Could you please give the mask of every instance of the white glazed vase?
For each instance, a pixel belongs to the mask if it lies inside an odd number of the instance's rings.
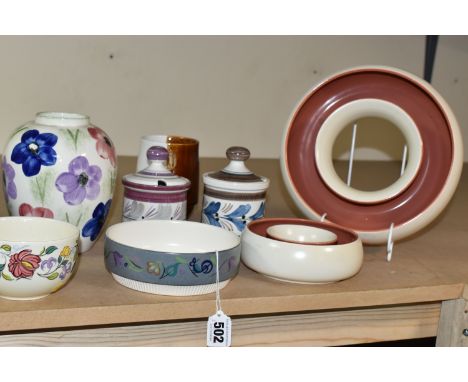
[[[38,113],[35,120],[27,123],[14,131],[4,149],[2,161],[4,193],[10,215],[48,217],[68,222],[77,226],[80,231],[80,252],[86,252],[91,248],[101,232],[110,209],[117,173],[117,163],[114,145],[103,130],[90,124],[89,117],[78,114],[55,112]]]

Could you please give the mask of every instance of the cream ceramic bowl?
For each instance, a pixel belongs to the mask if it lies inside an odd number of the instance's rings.
[[[363,250],[362,243],[357,234],[344,228],[326,223],[315,222],[302,219],[263,219],[252,222],[248,225],[242,235],[241,241],[242,249],[242,261],[250,268],[269,277],[284,281],[300,283],[323,283],[334,282],[354,276],[360,270],[363,260]],[[266,230],[271,226],[279,224],[299,224],[329,230],[337,235],[337,243],[330,245],[308,245],[285,242],[276,240],[266,237]]]
[[[332,244],[337,242],[337,235],[331,231],[325,229],[303,225],[297,224],[279,224],[277,225],[272,225],[266,229],[267,236],[273,239],[287,242],[300,244],[319,245]]]
[[[220,288],[224,288],[238,272],[240,261],[240,238],[233,233],[218,227],[189,221],[151,220],[140,220],[121,223],[109,227],[106,233],[105,244],[105,261],[106,267],[118,283],[129,288],[143,292],[157,294],[178,296],[197,295],[215,292],[216,287],[216,251],[218,251]]]
[[[78,255],[78,247],[79,231],[77,227],[68,223],[52,219],[36,217],[1,217],[0,222],[0,297],[17,300],[31,300],[44,297],[63,287],[71,277]]]

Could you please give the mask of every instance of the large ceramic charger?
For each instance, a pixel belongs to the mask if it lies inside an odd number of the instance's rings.
[[[390,67],[357,67],[332,75],[312,89],[302,100],[293,112],[283,136],[280,161],[283,177],[289,192],[297,205],[305,215],[313,219],[319,219],[325,213],[327,220],[353,230],[358,233],[364,243],[379,244],[386,242],[391,224],[394,224],[393,239],[398,240],[415,233],[433,221],[449,202],[458,184],[463,164],[463,153],[462,140],[457,121],[451,109],[441,96],[430,84],[410,73]],[[401,131],[407,142],[409,155],[404,175],[389,187],[376,191],[361,191],[346,185],[337,174],[333,165],[332,150],[338,134],[349,124],[363,117],[379,117],[389,120]]]

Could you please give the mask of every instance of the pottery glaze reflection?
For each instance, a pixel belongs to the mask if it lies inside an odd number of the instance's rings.
[[[226,229],[240,235],[248,223],[263,217],[265,209],[266,192],[269,185],[269,179],[256,175],[246,167],[245,162],[250,156],[249,150],[243,147],[231,147],[226,150],[226,155],[230,162],[223,170],[216,172],[211,172],[203,174],[204,190],[202,216],[202,222],[208,224]]]
[[[4,177],[3,185],[8,209],[10,215],[30,216],[52,218],[76,225],[80,231],[80,251],[84,252],[90,249],[98,237],[109,213],[117,174],[117,160],[114,145],[104,131],[90,123],[89,117],[79,114],[56,112],[38,113],[35,120],[27,123],[14,131],[3,152],[2,164]]]
[[[267,237],[277,240],[282,241],[300,244],[321,245],[327,245],[336,243],[337,239],[337,235],[331,231],[321,228],[295,224],[279,224],[268,227],[266,231]]]

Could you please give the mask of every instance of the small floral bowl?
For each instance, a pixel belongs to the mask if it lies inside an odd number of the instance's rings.
[[[129,288],[148,293],[177,296],[183,296],[205,294],[214,292],[216,288],[216,251],[218,251],[219,267],[219,285],[220,289],[227,285],[232,278],[237,274],[240,262],[240,240],[238,236],[224,229],[200,223],[187,221],[153,220],[140,220],[120,223],[109,227],[106,233],[105,246],[105,261],[106,267],[118,283]]]
[[[56,291],[65,285],[73,272],[78,253],[78,246],[79,230],[74,225],[56,220],[38,217],[1,217],[0,222],[0,297],[15,300],[32,300],[44,297]]]

